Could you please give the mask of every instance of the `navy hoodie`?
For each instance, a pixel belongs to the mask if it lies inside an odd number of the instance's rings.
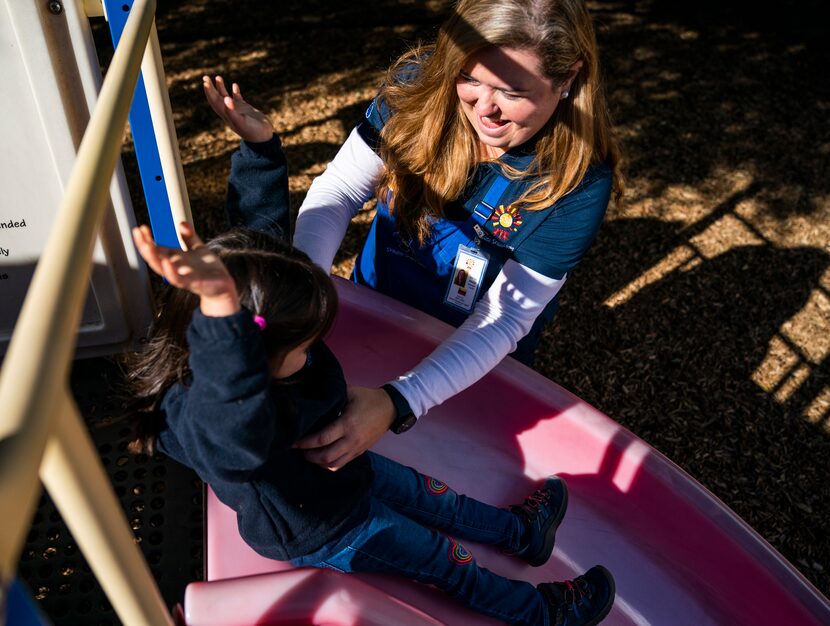
[[[336,357],[321,341],[312,346],[307,367],[288,379],[275,380],[271,376],[259,327],[254,323],[250,312],[244,309],[229,317],[207,317],[196,311],[187,333],[192,375],[185,384],[174,384],[164,396],[161,407],[166,424],[158,438],[158,450],[192,469],[211,486],[220,500],[236,511],[240,535],[258,554],[283,561],[314,552],[362,522],[368,516],[368,493],[373,474],[366,454],[360,456],[335,473],[306,461],[301,452],[290,445],[304,435],[320,430],[340,414],[346,402],[346,382]]]

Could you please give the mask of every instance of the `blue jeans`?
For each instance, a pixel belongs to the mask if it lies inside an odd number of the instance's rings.
[[[293,565],[334,569],[343,572],[374,572],[394,574],[436,586],[476,611],[512,624],[531,626],[548,626],[546,601],[531,583],[501,577],[477,565],[471,553],[453,537],[514,550],[519,548],[523,527],[518,517],[508,510],[495,507],[456,493],[443,483],[387,458],[370,452],[374,478],[368,519],[341,537],[312,554],[292,560]]]

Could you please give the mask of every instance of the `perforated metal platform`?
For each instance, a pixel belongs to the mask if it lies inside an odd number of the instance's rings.
[[[171,607],[182,601],[186,584],[203,578],[203,527],[202,484],[191,471],[162,456],[133,455],[126,450],[130,432],[125,422],[111,422],[119,409],[114,391],[120,379],[119,370],[112,360],[105,358],[77,360],[73,366],[71,381],[73,391],[116,493],[166,602]],[[120,622],[50,498],[45,492],[39,504],[19,563],[19,574],[55,626],[115,626]]]

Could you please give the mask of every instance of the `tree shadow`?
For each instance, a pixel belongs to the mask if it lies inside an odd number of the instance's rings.
[[[780,249],[766,242],[732,248],[713,258],[703,258],[674,270],[612,307],[604,304],[646,268],[654,266],[679,242],[675,225],[655,220],[616,220],[603,225],[600,238],[563,293],[560,314],[543,337],[541,370],[640,436],[696,477],[707,477],[706,485],[824,590],[830,589],[822,563],[828,562],[825,538],[830,530],[830,495],[819,459],[830,458],[830,440],[827,431],[805,418],[805,410],[830,381],[827,358],[812,363],[801,353],[800,362],[810,372],[783,401],[774,390],[767,391],[755,381],[784,325],[806,306],[830,262],[830,255],[812,248]],[[798,354],[799,345],[788,346]]]
[[[264,111],[278,110],[286,97],[303,99],[302,91],[322,81],[326,83],[326,93],[350,93],[376,83],[390,63],[412,42],[431,33],[444,15],[427,1],[402,3],[392,0],[340,3],[317,0],[306,2],[292,0],[276,4],[255,0],[228,3],[209,1],[186,3],[160,3],[157,12],[157,26],[177,130],[180,136],[205,130],[214,114],[205,106],[200,77],[205,73],[220,74],[242,85],[244,93]],[[104,20],[94,20],[93,33],[103,69],[109,64],[112,47]],[[355,119],[348,120],[347,128],[354,124]]]
[[[774,217],[815,213],[823,208],[817,198],[825,197],[830,187],[826,147],[830,133],[825,122],[830,96],[824,76],[830,54],[817,25],[824,24],[825,2],[790,3],[792,11],[777,5],[768,9],[744,1],[687,3],[653,1],[645,3],[600,4],[595,7],[599,27],[599,40],[613,116],[622,135],[628,176],[642,185],[641,197],[659,196],[668,186],[680,184],[697,185],[724,171],[744,171],[765,184],[759,196]]]

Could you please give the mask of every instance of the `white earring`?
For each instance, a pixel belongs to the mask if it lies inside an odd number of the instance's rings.
[[[560,97],[562,99],[567,99],[569,95],[569,91],[567,90],[565,90],[561,92]]]

